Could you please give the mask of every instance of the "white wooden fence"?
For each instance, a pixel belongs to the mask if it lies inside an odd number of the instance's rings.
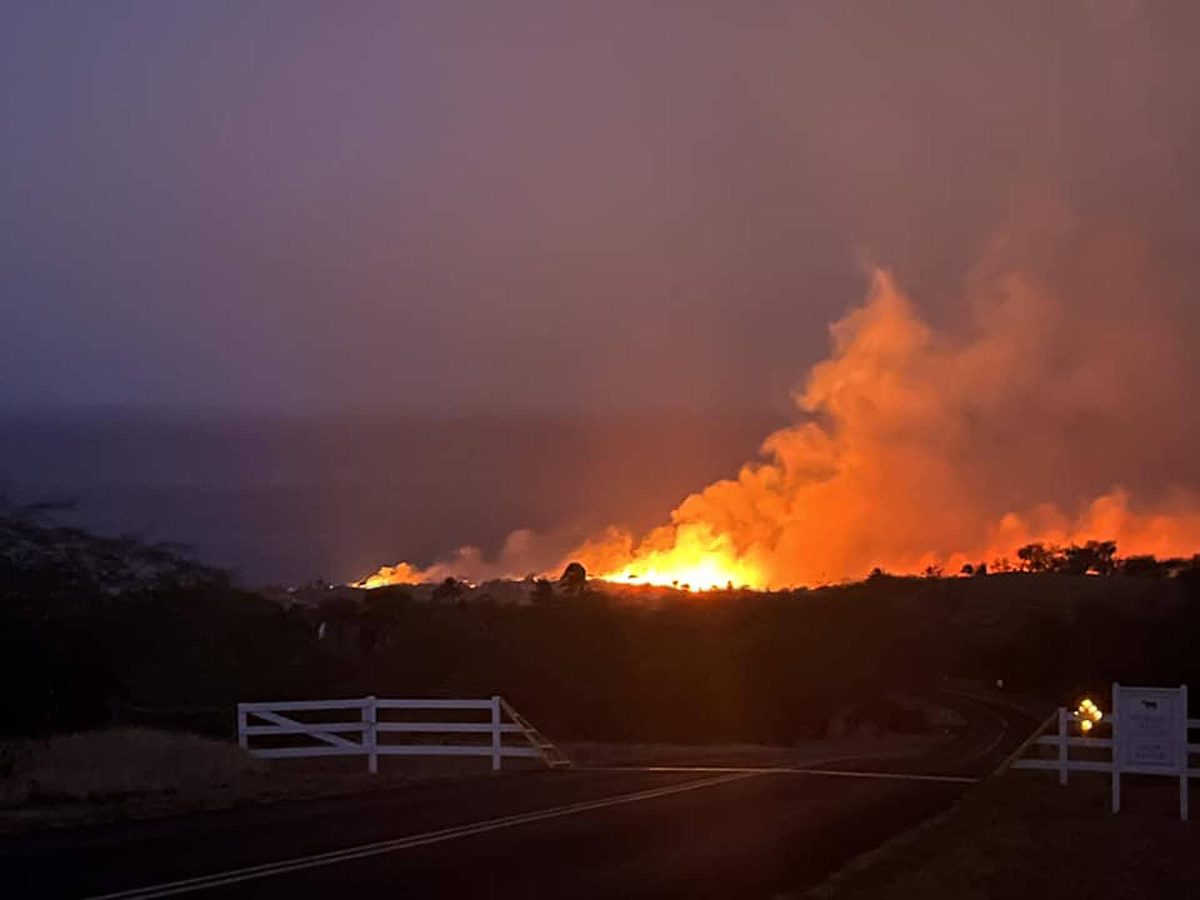
[[[258,758],[271,759],[332,756],[366,756],[369,773],[377,773],[379,756],[450,756],[491,758],[492,770],[500,770],[503,758],[541,758],[554,765],[548,755],[549,744],[499,696],[483,699],[381,699],[371,696],[357,699],[239,703],[237,709],[237,728],[240,745]],[[390,711],[437,711],[441,713],[464,713],[468,721],[419,721],[389,719]],[[331,721],[304,721],[300,717],[317,712],[335,713]],[[408,742],[389,740],[390,735],[422,736],[423,740]],[[505,735],[520,735],[521,742],[504,742]],[[479,736],[479,741],[466,742],[469,735]]]
[[[1121,741],[1122,713],[1116,708],[1104,714],[1101,726],[1092,726],[1086,734],[1081,727],[1082,718],[1061,706],[1054,716],[1045,722],[1028,745],[1055,748],[1054,758],[1019,758],[1013,764],[1014,768],[1058,771],[1060,785],[1068,784],[1070,771],[1109,773],[1112,778],[1112,812],[1119,812],[1121,804],[1121,773],[1168,775],[1179,779],[1180,819],[1188,819],[1189,794],[1188,779],[1200,777],[1200,768],[1192,766],[1191,757],[1200,753],[1200,743],[1191,742],[1191,731],[1200,731],[1200,719],[1184,719],[1178,763],[1168,769],[1137,767],[1122,763],[1118,749]],[[1071,757],[1071,749],[1102,752],[1087,754],[1093,758],[1084,759]],[[1116,707],[1121,686],[1114,685],[1112,706]],[[1102,737],[1095,733],[1106,726],[1111,736]],[[1182,694],[1186,718],[1186,688]]]

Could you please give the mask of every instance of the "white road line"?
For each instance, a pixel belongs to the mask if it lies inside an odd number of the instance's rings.
[[[992,741],[980,750],[971,755],[970,759],[982,759],[987,756],[999,746],[1007,735],[1010,723],[997,709],[984,699],[962,690],[945,689],[944,693],[954,695],[971,701],[977,709],[981,709],[989,714],[1000,723],[1000,731]]]
[[[1001,719],[1001,727],[995,738],[989,743],[971,755],[971,759],[976,760],[981,760],[985,758],[989,755],[1000,745],[1007,735],[1007,728],[1005,720]]]
[[[612,772],[682,773],[723,773],[751,775],[756,774],[791,774],[872,779],[925,781],[951,783],[978,783],[981,779],[965,776],[883,772],[877,771],[858,771],[793,767],[734,767],[712,766],[640,766],[588,767],[574,766],[573,771]]]
[[[576,803],[459,826],[292,859],[122,891],[92,896],[86,900],[140,900],[171,896],[353,860],[365,858],[540,821],[667,796],[739,780],[759,774],[755,772],[728,772],[717,777]]]
[[[990,755],[1003,741],[1007,735],[1009,723],[1000,713],[993,709],[988,710],[1000,723],[1000,729],[995,738],[995,739],[973,757],[977,759],[983,759]]]

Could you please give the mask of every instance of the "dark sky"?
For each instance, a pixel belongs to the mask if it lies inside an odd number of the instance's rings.
[[[1046,282],[1072,316],[1152,323],[1162,335],[1195,334],[1196,197],[1200,196],[1199,6],[1188,3],[617,3],[7,2],[0,9],[0,404],[22,408],[77,406],[234,407],[284,411],[776,408],[828,345],[826,325],[863,296],[867,262],[888,266],[932,321],[950,328],[966,318],[963,283],[988,258]],[[1170,376],[1190,391],[1193,366]]]

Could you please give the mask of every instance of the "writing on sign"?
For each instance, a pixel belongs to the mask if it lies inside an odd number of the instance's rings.
[[[1121,769],[1129,772],[1164,773],[1175,772],[1185,765],[1187,744],[1185,696],[1180,689],[1144,688],[1118,686],[1115,691],[1119,720],[1114,732],[1117,758]]]

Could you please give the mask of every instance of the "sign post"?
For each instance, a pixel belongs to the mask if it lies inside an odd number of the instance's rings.
[[[1114,682],[1112,690],[1112,712],[1114,719],[1114,739],[1112,769],[1112,810],[1119,813],[1121,802],[1121,773],[1164,775],[1178,777],[1180,794],[1180,818],[1186,820],[1188,816],[1188,710],[1186,685],[1175,689],[1161,688],[1127,687]]]

